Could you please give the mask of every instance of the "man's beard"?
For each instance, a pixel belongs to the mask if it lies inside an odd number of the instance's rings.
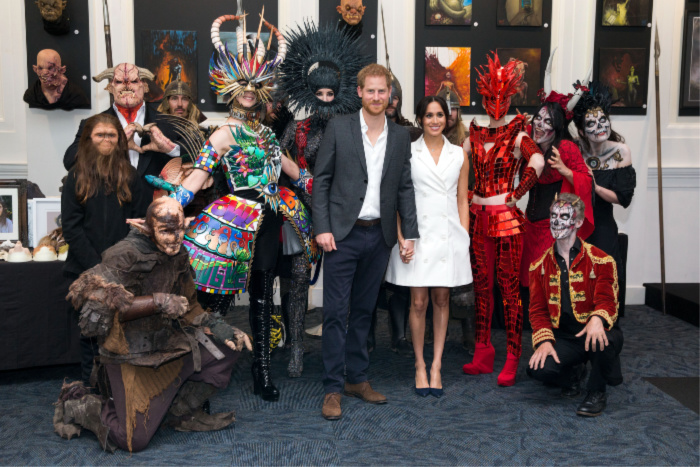
[[[363,100],[362,105],[364,110],[369,114],[373,116],[378,116],[384,114],[388,106],[388,103],[381,103],[383,104],[381,109],[376,112],[373,111],[371,106],[371,102],[367,103],[366,104]]]
[[[398,113],[396,107],[390,106],[388,106],[385,111],[386,116],[391,119],[395,119],[398,117]]]

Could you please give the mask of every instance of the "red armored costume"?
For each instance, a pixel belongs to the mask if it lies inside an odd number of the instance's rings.
[[[524,159],[528,164],[532,156],[537,155],[541,158],[540,150],[531,138],[524,133],[525,118],[519,114],[510,123],[497,125],[505,116],[510,105],[510,97],[515,94],[522,77],[516,70],[517,62],[512,60],[502,68],[498,57],[495,53],[493,59],[488,57],[488,69],[478,71],[478,90],[483,96],[483,104],[491,120],[491,127],[479,127],[474,120],[470,127],[470,145],[475,177],[475,184],[470,212],[471,251],[476,300],[476,347],[473,361],[463,366],[463,371],[468,374],[493,373],[495,351],[490,342],[490,332],[493,307],[493,288],[494,268],[497,268],[497,280],[504,300],[507,331],[507,363],[498,378],[498,384],[504,386],[513,385],[521,352],[521,341],[523,313],[519,293],[519,271],[522,248],[522,235],[524,231],[524,219],[521,211],[515,207],[513,201],[520,199],[537,181],[537,170],[529,165],[523,171],[518,188],[514,191],[514,180]]]

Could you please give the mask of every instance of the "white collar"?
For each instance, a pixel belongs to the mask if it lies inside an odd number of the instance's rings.
[[[363,133],[366,133],[368,129],[368,126],[364,118],[363,113],[363,109],[360,109],[359,113],[360,115],[360,119],[361,129]],[[388,124],[387,119],[385,114],[384,128],[382,132],[382,134],[384,134],[388,132]]]

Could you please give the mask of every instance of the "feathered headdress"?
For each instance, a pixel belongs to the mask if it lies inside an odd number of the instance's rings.
[[[306,22],[288,33],[289,52],[284,63],[280,66],[277,81],[280,94],[289,96],[289,108],[294,111],[303,110],[326,119],[334,115],[348,114],[359,110],[361,102],[356,92],[356,77],[358,72],[370,62],[370,57],[363,54],[361,42],[346,30],[327,25],[319,28],[312,23]],[[321,88],[328,88],[334,91],[335,97],[331,102],[323,102],[314,95]]]
[[[212,56],[209,68],[210,84],[215,92],[219,95],[230,95],[228,100],[229,104],[237,97],[247,91],[255,92],[258,104],[271,100],[269,81],[272,79],[275,69],[284,61],[287,49],[285,39],[277,28],[264,19],[264,7],[257,33],[252,49],[247,44],[245,34],[245,14],[220,16],[212,23],[211,34],[212,42],[216,51]],[[243,24],[236,29],[237,50],[235,55],[221,42],[219,30],[222,24],[230,20],[238,20]],[[278,51],[274,58],[266,59],[267,51],[270,47],[273,35],[278,41]],[[266,47],[261,38],[260,33],[263,23],[270,32],[270,38]]]

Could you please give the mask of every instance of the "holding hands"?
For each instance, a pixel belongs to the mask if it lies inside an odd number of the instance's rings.
[[[402,262],[407,264],[413,259],[414,253],[414,248],[415,244],[414,240],[406,240],[399,238],[399,249],[400,255]]]

